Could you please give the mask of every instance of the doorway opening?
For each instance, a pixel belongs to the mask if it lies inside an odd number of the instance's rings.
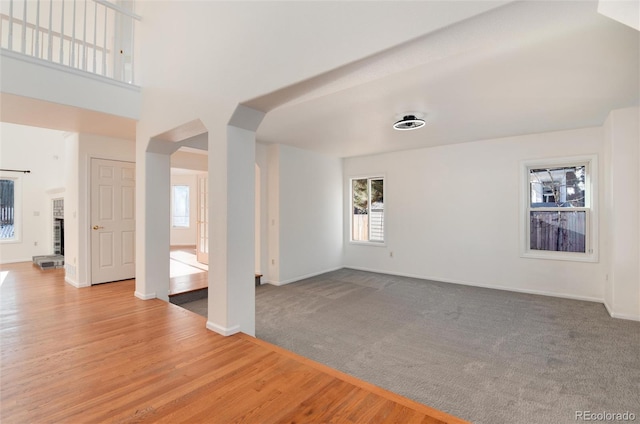
[[[171,168],[170,224],[170,271],[169,302],[180,305],[202,299],[201,306],[206,316],[207,309],[208,285],[208,220],[207,183],[208,174],[206,168],[207,155],[205,151],[195,152],[181,152],[182,159],[188,159],[184,153],[198,156],[190,159],[188,163],[199,169]]]

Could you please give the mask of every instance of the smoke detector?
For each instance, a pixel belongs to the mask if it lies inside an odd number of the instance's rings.
[[[403,114],[402,118],[393,124],[393,128],[401,131],[412,130],[420,128],[424,126],[425,122],[421,115],[417,113],[408,113],[404,115]]]

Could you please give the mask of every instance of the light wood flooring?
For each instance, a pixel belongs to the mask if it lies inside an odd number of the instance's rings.
[[[0,420],[3,424],[16,423],[180,422],[199,423],[357,423],[461,423],[459,419],[381,389],[249,336],[241,334],[225,337],[206,330],[204,318],[174,305],[158,300],[140,300],[134,297],[134,280],[77,289],[65,283],[63,269],[42,271],[28,263],[0,266],[0,275],[3,280],[0,290],[0,333],[1,341]]]
[[[171,246],[170,274],[170,296],[206,289],[208,286],[208,266],[197,262],[195,246]]]

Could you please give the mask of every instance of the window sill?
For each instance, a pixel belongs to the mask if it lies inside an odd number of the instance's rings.
[[[591,253],[587,254],[583,253],[559,252],[545,251],[527,251],[520,254],[521,258],[532,259],[555,260],[566,261],[595,263],[599,262],[597,253]]]
[[[19,239],[2,239],[1,241],[0,239],[0,244],[17,244],[23,242]]]
[[[359,241],[355,241],[351,240],[350,239],[349,244],[356,245],[364,246],[381,247],[385,247],[387,246],[385,242],[375,242]]]

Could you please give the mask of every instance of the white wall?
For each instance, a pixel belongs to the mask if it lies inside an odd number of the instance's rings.
[[[66,156],[70,162],[65,178],[65,183],[68,188],[65,199],[65,280],[75,286],[82,287],[91,285],[90,262],[90,189],[91,159],[95,158],[122,161],[135,162],[135,143],[131,140],[118,139],[89,134],[77,134],[67,136]]]
[[[2,92],[64,105],[76,107],[123,117],[135,119],[139,118],[141,96],[139,87],[119,82],[85,72],[3,50],[1,54],[0,67],[0,84]]]
[[[218,296],[217,318],[209,317],[210,321],[218,320],[224,326],[233,321],[234,309],[227,309],[235,282],[227,268],[244,262],[243,258],[231,259],[231,250],[251,259],[251,268],[255,267],[252,233],[249,246],[235,250],[232,223],[247,212],[230,203],[234,197],[242,197],[246,188],[232,186],[228,179],[238,168],[245,169],[240,160],[249,160],[254,167],[255,155],[230,149],[228,126],[231,117],[239,104],[390,47],[442,26],[442,17],[445,13],[449,24],[486,9],[486,5],[454,5],[450,7],[425,3],[416,7],[423,12],[408,16],[400,23],[391,12],[398,8],[391,3],[377,2],[366,7],[350,2],[281,3],[213,2],[184,1],[180,2],[138,2],[136,8],[145,21],[136,34],[137,49],[145,53],[139,56],[139,76],[145,87],[141,102],[140,119],[136,127],[137,161],[138,221],[145,220],[145,226],[138,225],[136,256],[154,264],[165,253],[155,247],[162,243],[168,244],[151,223],[156,218],[154,209],[165,204],[162,194],[147,186],[165,178],[157,157],[147,154],[151,138],[198,119],[208,132],[209,158],[209,193],[218,203],[211,209],[210,260],[213,270],[209,275],[210,292]],[[136,271],[136,295],[142,298],[156,297],[156,274],[151,265],[139,262]],[[250,221],[239,225],[244,228],[254,228],[255,220],[252,195]],[[248,301],[243,306],[248,311],[253,301],[251,291],[243,289]],[[282,66],[291,63],[291,51],[296,51],[295,66]],[[329,25],[333,30],[316,36]],[[239,178],[236,183],[250,183]],[[246,328],[251,333],[253,323]],[[336,48],[326,49],[327,44]],[[169,61],[168,51],[173,52]]]
[[[177,174],[172,168],[171,185],[185,185],[189,187],[189,201],[190,205],[189,228],[179,228],[173,227],[171,223],[169,224],[171,227],[170,238],[172,246],[191,246],[196,244],[196,237],[197,233],[196,229],[197,221],[197,176],[194,174]]]
[[[258,232],[257,236],[256,259],[256,272],[263,273],[262,282],[269,281],[269,227],[268,222],[269,206],[268,201],[269,197],[268,190],[268,147],[260,143],[256,143],[256,163],[259,173],[258,178],[260,182],[259,189],[256,193],[256,197],[259,202],[258,208],[260,213],[257,218],[256,227]]]
[[[278,272],[270,273],[269,282],[278,285],[287,283],[342,267],[343,244],[342,164],[342,160],[283,145],[270,147],[269,170],[269,207],[270,213],[268,225],[274,229],[268,234],[278,239],[269,241],[269,258],[276,264],[271,266]]]
[[[605,147],[608,165],[606,186],[607,192],[605,202],[608,221],[607,254],[607,281],[605,289],[605,303],[611,315],[615,317],[640,320],[640,168],[640,109],[636,107],[612,111],[605,122]]]
[[[64,141],[64,132],[5,123],[0,123],[0,168],[6,169],[31,170],[30,174],[14,173],[0,173],[4,176],[12,178],[18,177],[21,185],[21,233],[19,242],[0,242],[0,263],[31,261],[33,256],[53,254],[52,235],[52,199],[65,196],[63,191],[65,186],[64,175],[66,164]]]
[[[79,160],[79,134],[75,133],[67,133],[65,136],[65,160],[67,165],[64,171],[65,197],[65,210],[64,214],[65,220],[65,280],[70,283],[77,286],[77,275],[76,270],[86,266],[78,263],[80,244],[80,229],[78,212],[79,210],[79,187],[80,183],[79,178],[80,173]]]
[[[345,231],[345,266],[355,268],[436,280],[601,301],[604,297],[605,264],[523,258],[519,256],[521,239],[520,226],[520,164],[522,160],[596,154],[601,162],[603,154],[603,128],[589,128],[577,130],[528,135],[371,156],[344,159],[344,201],[349,202],[349,177],[368,175],[385,175],[386,247],[350,244],[348,231]],[[348,208],[344,210],[345,228],[349,228]]]

